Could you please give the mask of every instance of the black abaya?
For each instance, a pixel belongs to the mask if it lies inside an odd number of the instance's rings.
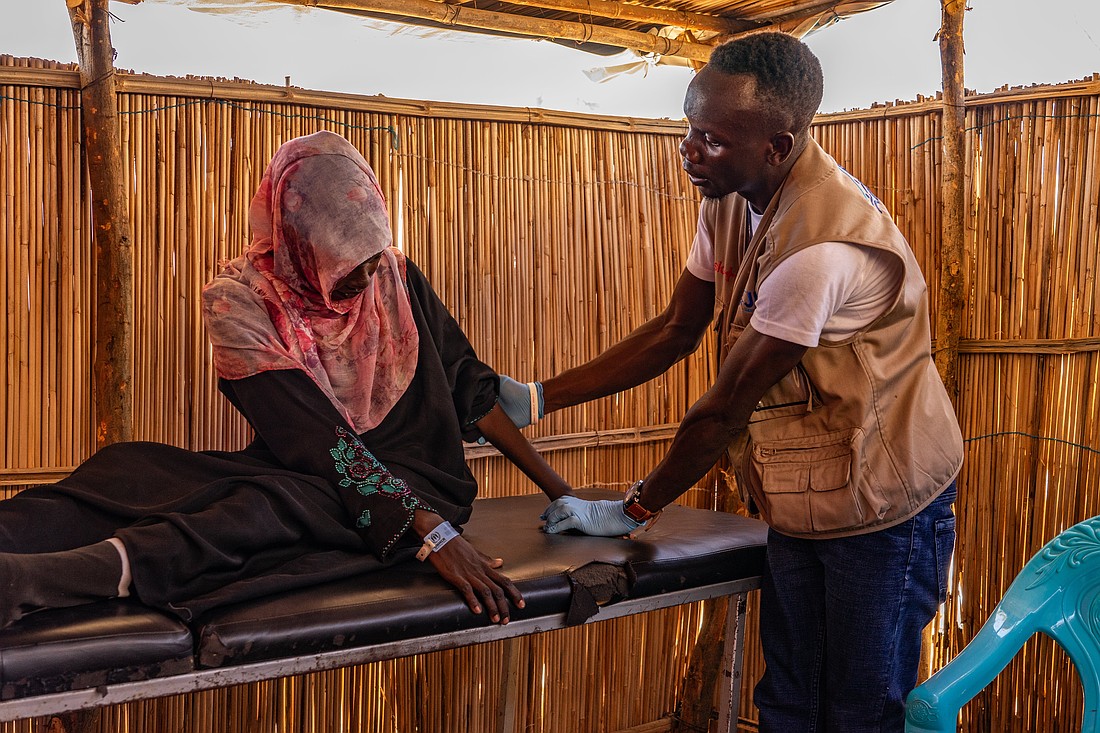
[[[117,536],[127,548],[133,576],[133,591],[146,604],[190,618],[214,606],[346,576],[408,558],[420,542],[408,532],[415,509],[431,509],[458,526],[468,519],[477,486],[463,458],[462,435],[477,433],[472,425],[495,406],[497,376],[477,358],[467,339],[416,266],[408,262],[407,284],[420,341],[416,376],[402,397],[378,426],[358,437],[308,375],[296,370],[270,371],[219,385],[254,428],[257,437],[245,450],[194,452],[155,443],[125,443],[104,448],[57,484],[29,489],[0,504],[0,551],[27,553],[70,549]]]

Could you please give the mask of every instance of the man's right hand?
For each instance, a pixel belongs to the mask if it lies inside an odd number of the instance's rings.
[[[540,517],[546,523],[543,528],[545,533],[555,534],[572,529],[588,535],[614,537],[628,535],[642,525],[629,518],[623,511],[623,501],[600,500],[596,501],[583,500],[574,496],[563,496],[550,504]]]
[[[542,384],[538,382],[526,383],[521,383],[501,373],[499,377],[499,394],[498,401],[504,411],[517,428],[525,428],[544,416],[544,401]],[[534,385],[536,398],[534,415],[532,413],[532,394],[531,385]]]

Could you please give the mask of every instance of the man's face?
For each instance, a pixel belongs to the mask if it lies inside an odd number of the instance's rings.
[[[719,198],[733,192],[738,192],[759,208],[767,205],[754,200],[765,186],[774,123],[762,109],[755,95],[755,81],[748,75],[729,75],[706,68],[702,70],[689,85],[683,108],[690,128],[680,145],[682,165],[690,180],[706,198]]]

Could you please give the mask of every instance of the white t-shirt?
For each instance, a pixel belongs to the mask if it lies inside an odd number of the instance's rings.
[[[851,337],[886,312],[895,299],[904,275],[904,263],[884,250],[843,242],[824,242],[804,249],[788,257],[776,267],[761,285],[750,324],[759,333],[808,347],[816,347],[821,339],[839,341]],[[715,281],[713,241],[701,218],[686,267],[691,274],[707,282]],[[755,231],[762,216],[750,209],[750,231]]]

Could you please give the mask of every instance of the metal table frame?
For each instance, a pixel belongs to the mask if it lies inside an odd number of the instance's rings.
[[[333,669],[495,641],[514,640],[518,637],[566,628],[563,613],[531,619],[513,620],[510,624],[489,626],[360,647],[220,668],[200,669],[183,674],[17,699],[0,702],[0,722],[197,691]],[[744,637],[746,593],[759,587],[760,577],[751,577],[648,597],[624,600],[602,607],[588,623],[607,620],[725,596],[730,597],[722,665],[723,677],[718,700],[718,732],[725,733],[736,730],[739,708]],[[519,646],[513,642],[505,645],[504,695],[496,733],[515,733],[518,729],[515,717],[520,663]]]

